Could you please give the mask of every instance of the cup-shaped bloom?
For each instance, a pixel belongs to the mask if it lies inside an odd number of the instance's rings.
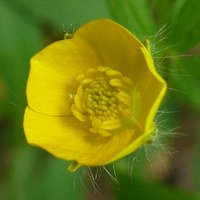
[[[104,19],[98,19],[90,22],[84,25],[77,30],[70,39],[66,39],[55,42],[42,50],[31,59],[31,66],[27,84],[27,97],[28,105],[25,111],[24,120],[24,127],[25,133],[28,143],[41,147],[57,157],[67,160],[75,161],[76,164],[71,165],[69,169],[72,171],[78,166],[101,166],[112,162],[129,154],[145,143],[155,130],[154,118],[158,108],[165,93],[167,87],[165,82],[156,71],[154,65],[153,60],[149,51],[137,38],[124,28],[118,24],[110,20]]]

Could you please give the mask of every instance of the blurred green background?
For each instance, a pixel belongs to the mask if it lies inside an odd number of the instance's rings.
[[[0,0],[0,200],[93,200],[138,199],[187,200],[200,199],[200,71],[200,0],[83,0],[36,0],[32,1],[26,0]],[[167,81],[169,86],[168,93],[162,107],[158,113],[157,122],[159,126],[161,137],[159,143],[147,145],[136,153],[115,163],[101,170],[97,169],[83,169],[73,174],[67,172],[68,162],[56,159],[42,150],[30,146],[26,143],[22,128],[23,112],[26,104],[25,93],[26,82],[29,69],[29,60],[38,50],[55,41],[62,39],[65,31],[72,32],[81,25],[95,18],[109,18],[118,22],[127,28],[143,41],[146,38],[150,39],[157,69]],[[95,179],[100,188],[90,179]]]

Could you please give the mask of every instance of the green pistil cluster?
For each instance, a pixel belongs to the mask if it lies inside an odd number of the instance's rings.
[[[85,92],[86,92],[87,107],[87,111],[91,116],[91,120],[92,118],[93,117],[97,117],[102,121],[110,120],[118,117],[119,115],[119,113],[117,109],[118,100],[117,97],[117,91],[110,87],[108,84],[105,80],[101,80],[99,81],[95,81],[91,83],[89,88],[86,88]]]

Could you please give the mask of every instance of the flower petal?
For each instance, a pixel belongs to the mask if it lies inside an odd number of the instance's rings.
[[[73,117],[69,116],[49,116],[40,114],[35,112],[28,108],[26,108],[24,119],[24,128],[26,137],[28,142],[32,145],[39,146],[52,154],[57,157],[67,160],[73,160],[77,161],[80,165],[93,166],[103,165],[110,162],[132,141],[137,137],[134,133],[134,130],[127,130],[124,132],[111,137],[101,137],[88,131],[89,125],[85,123],[82,123]]]
[[[134,94],[136,90],[139,96],[138,100],[141,101],[134,104],[136,105],[138,104],[141,110],[135,109],[137,111],[136,120],[144,131],[151,129],[154,117],[157,109],[166,91],[166,84],[165,82],[156,71],[153,63],[151,55],[141,42],[131,33],[127,30],[118,24],[110,20],[104,19],[95,20],[81,27],[75,32],[74,37],[85,41],[95,50],[97,55],[99,55],[102,65],[111,67],[112,69],[116,69],[126,76],[131,77],[135,85]]]
[[[83,26],[76,31],[72,39],[60,41],[52,44],[33,57],[31,64],[31,69],[28,81],[27,91],[28,103],[25,114],[24,121],[24,127],[27,139],[29,143],[42,147],[57,157],[68,160],[74,160],[80,165],[95,166],[107,164],[128,154],[135,150],[146,141],[149,136],[155,129],[153,122],[158,107],[166,91],[166,84],[156,71],[150,53],[137,38],[121,26],[112,21],[103,19],[104,20],[95,20]],[[90,68],[95,68],[99,66],[105,66],[118,71],[123,75],[131,78],[135,87],[131,95],[135,106],[133,115],[134,127],[136,123],[138,126],[133,129],[132,125],[122,132],[110,137],[102,137],[89,131],[90,125],[86,122],[81,122],[72,116],[66,116],[72,114],[71,109],[72,99],[78,87],[77,83],[74,79],[79,75],[84,74]]]
[[[31,60],[31,67],[27,85],[27,93],[28,105],[34,110],[41,113],[49,115],[66,115],[71,114],[70,105],[71,107],[71,99],[76,92],[77,86],[75,79],[77,75],[84,73],[87,68],[95,67],[99,66],[99,61],[97,57],[91,48],[87,44],[82,41],[73,40],[72,39],[58,41],[52,44],[47,47],[34,56]]]
[[[49,116],[37,113],[26,107],[24,118],[24,128],[26,137],[28,142],[33,145],[40,146],[54,155],[63,159],[71,160],[75,160],[75,158],[86,157],[84,156],[90,154],[96,150],[92,148],[98,146],[91,138],[92,142],[88,142],[90,138],[89,137],[87,142],[89,125],[88,124],[80,122],[71,116]]]
[[[124,156],[129,154],[134,151],[148,140],[149,136],[155,131],[156,127],[154,123],[153,122],[155,116],[158,108],[165,94],[167,89],[167,85],[166,83],[155,70],[152,58],[149,51],[145,48],[141,49],[145,57],[145,59],[150,70],[152,74],[152,76],[148,77],[145,76],[145,72],[138,81],[136,91],[140,91],[140,95],[138,100],[136,100],[141,102],[136,102],[136,104],[138,103],[140,111],[138,115],[137,116],[137,120],[142,128],[143,127],[144,127],[143,134],[142,134],[135,140],[134,140],[128,145],[117,155],[116,155],[115,159],[117,159]]]
[[[147,64],[152,75],[149,79],[140,80],[140,83],[138,80],[138,88],[140,92],[141,90],[141,102],[144,102],[141,107],[140,116],[138,119],[142,124],[142,121],[145,125],[144,124],[145,130],[144,128],[145,132],[150,132],[148,131],[152,129],[152,123],[163,98],[165,94],[167,89],[167,85],[163,78],[158,74],[154,67],[154,64],[151,56],[149,52],[145,47],[141,49],[145,57]],[[142,87],[139,89],[140,85]]]
[[[94,50],[99,57],[101,61],[103,66],[108,66],[119,71],[125,76],[127,76],[133,79],[133,81],[137,80],[138,74],[140,75],[140,71],[144,71],[148,68],[144,59],[144,56],[141,51],[139,47],[144,47],[142,43],[131,33],[126,29],[120,25],[110,20],[106,19],[97,19],[99,20],[94,20],[84,25],[77,30],[74,34],[73,38],[83,40],[89,44]]]
[[[138,149],[140,147],[145,144],[150,136],[154,132],[156,127],[155,126],[153,123],[150,129],[149,129],[138,137],[131,141],[129,145],[128,145],[123,149],[116,155],[115,156],[111,162],[112,162],[131,153]]]

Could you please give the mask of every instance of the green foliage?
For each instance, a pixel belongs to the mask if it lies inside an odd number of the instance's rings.
[[[200,14],[199,9],[200,5],[200,1],[196,0],[176,0],[174,4],[170,21],[171,29],[173,30],[172,32],[172,36],[170,37],[171,41],[174,45],[174,49],[178,51],[183,52],[187,50],[195,45],[200,42],[200,28],[199,30],[200,22]]]
[[[0,38],[1,42],[0,49],[0,57],[1,63],[0,74],[3,78],[4,83],[5,81],[7,91],[6,92],[6,101],[2,103],[4,107],[2,109],[8,119],[9,126],[7,127],[12,134],[7,135],[9,141],[18,142],[22,137],[22,122],[23,112],[25,105],[25,89],[26,81],[29,69],[29,61],[30,57],[40,49],[41,49],[44,39],[40,29],[36,28],[35,24],[29,22],[26,18],[22,16],[8,4],[4,1],[0,1]]]
[[[154,33],[155,33],[155,23],[149,6],[148,5],[146,0],[142,0],[138,1],[132,0],[123,1],[119,0],[108,0],[107,2],[109,6],[115,20],[127,28],[132,32],[136,34],[139,38],[144,39],[144,36],[150,35]]]
[[[200,198],[200,175],[199,171],[200,159],[200,141],[199,136],[200,128],[199,124],[200,114],[200,61],[199,57],[200,31],[200,1],[196,0],[98,0],[60,0],[56,1],[50,0],[37,0],[33,1],[21,0],[0,0],[0,80],[4,82],[6,98],[2,99],[0,94],[0,137],[1,152],[0,160],[1,164],[0,177],[0,199],[4,200],[55,200],[74,200],[85,199],[85,191],[79,180],[74,187],[76,176],[67,172],[67,162],[58,160],[40,150],[27,146],[22,129],[23,113],[26,105],[25,94],[26,79],[28,75],[30,58],[43,47],[53,41],[62,39],[65,31],[73,32],[79,25],[96,18],[111,18],[123,25],[143,40],[147,37],[155,35],[159,28],[166,24],[169,29],[167,33],[167,40],[162,40],[161,34],[161,45],[165,47],[172,47],[163,52],[158,45],[159,56],[164,57],[167,51],[167,58],[160,65],[170,89],[165,107],[179,110],[178,114],[170,115],[170,122],[181,122],[176,126],[185,126],[181,119],[191,116],[188,123],[188,130],[183,130],[183,134],[188,135],[183,144],[179,143],[190,153],[185,159],[185,164],[189,160],[193,166],[192,170],[187,175],[192,179],[193,191],[197,191],[197,198],[195,192],[187,193],[176,187],[155,181],[150,175],[145,179],[148,174],[145,167],[146,160],[137,170],[133,171],[132,181],[129,176],[124,174],[125,168],[116,168],[119,183],[112,195],[119,199],[174,199],[192,200]],[[181,165],[177,171],[169,172],[172,177],[186,166]],[[190,147],[188,144],[192,137],[194,141]],[[172,169],[178,167],[171,164]],[[172,163],[177,163],[174,159]]]
[[[76,199],[77,200],[82,199],[83,194],[81,189],[79,186],[75,187],[76,180],[80,185],[80,180],[74,175],[67,172],[67,166],[65,161],[58,160],[49,156],[48,158],[41,151],[31,147],[23,146],[25,147],[18,148],[15,154],[13,161],[13,170],[11,173],[11,179],[9,182],[8,199],[23,200],[46,200],[44,199],[53,200],[67,200],[65,199],[72,200]]]
[[[200,61],[199,57],[195,56],[190,56],[175,60],[174,60],[171,65],[170,81],[172,86],[173,87],[178,91],[175,95],[178,101],[180,101],[184,104],[190,107],[196,112],[200,113],[200,94],[199,96],[200,88],[200,70],[199,65],[200,67]]]
[[[126,175],[121,174],[119,177],[119,188],[121,189],[116,190],[117,198],[116,197],[117,200],[130,199],[151,199],[160,200],[158,199],[167,200],[180,200],[178,199],[185,200],[197,200],[197,197],[193,196],[189,193],[184,192],[180,190],[176,190],[160,183],[155,181],[154,182],[150,181],[144,180],[135,176],[132,179]]]

